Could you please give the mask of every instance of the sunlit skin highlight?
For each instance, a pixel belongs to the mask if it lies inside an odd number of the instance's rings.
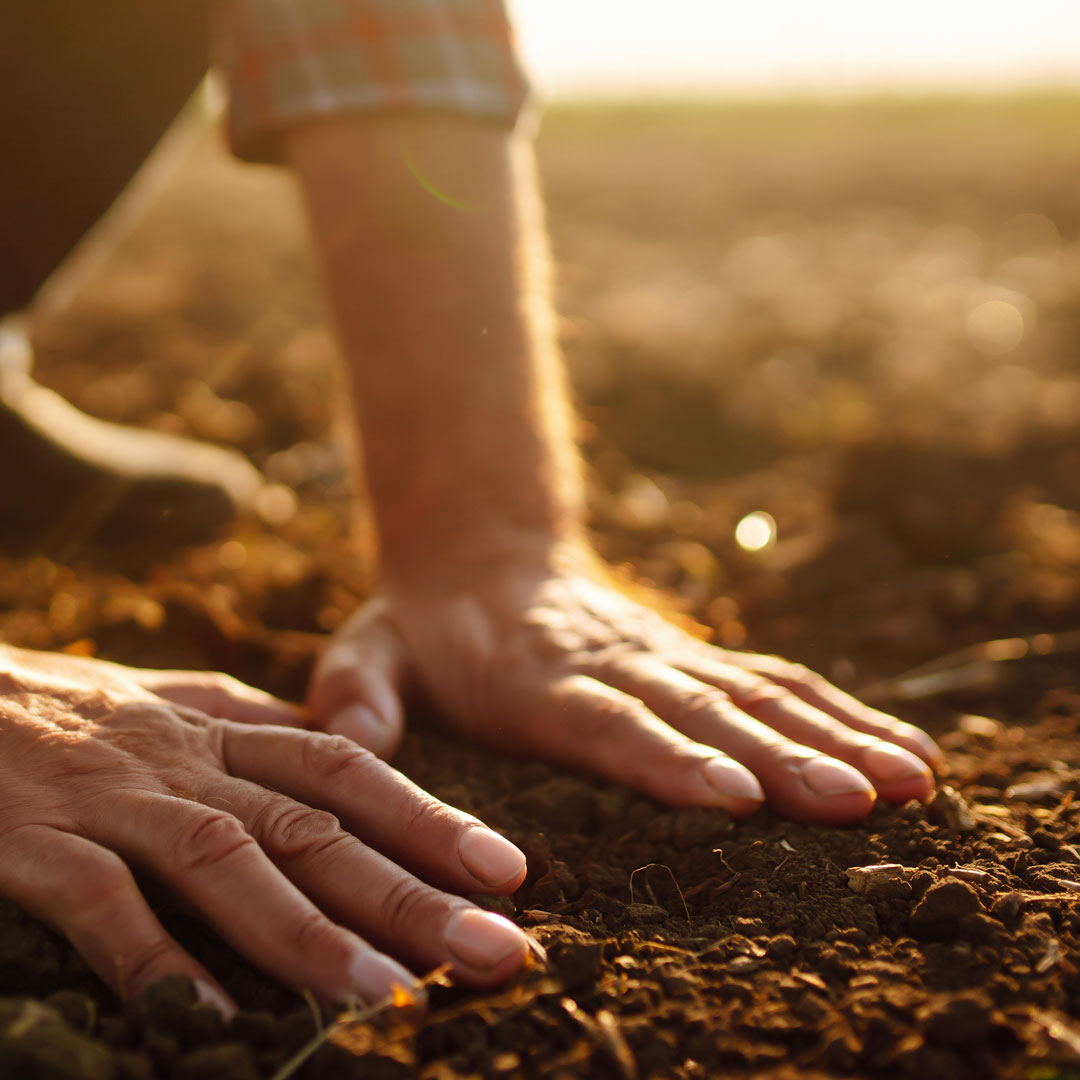
[[[229,943],[275,978],[326,1001],[382,1001],[399,985],[423,999],[423,991],[406,967],[380,952],[361,936],[392,943],[394,953],[419,971],[450,964],[456,982],[487,987],[504,981],[523,961],[530,947],[519,929],[461,898],[461,893],[513,891],[525,876],[524,855],[475,819],[441,804],[352,742],[301,729],[303,715],[294,707],[218,673],[134,669],[95,660],[0,647],[0,669],[25,692],[4,697],[0,718],[0,750],[6,798],[0,810],[0,892],[67,936],[96,973],[123,996],[137,995],[166,974],[193,978],[199,997],[229,1016],[236,1008],[211,973],[169,936],[139,890],[129,866],[151,875],[195,910]],[[403,870],[398,861],[418,867],[424,882]],[[411,913],[408,926],[398,925],[404,911]]]
[[[550,263],[531,147],[504,132],[450,119],[347,117],[291,132],[286,151],[305,188],[355,390],[355,413],[380,541],[383,586],[377,598],[348,621],[326,648],[308,697],[317,721],[382,753],[391,753],[402,735],[404,685],[417,678],[452,725],[512,752],[553,758],[631,784],[665,803],[722,807],[737,815],[752,813],[766,799],[793,818],[832,823],[858,821],[879,797],[896,802],[929,797],[937,747],[918,729],[864,706],[813,674],[777,659],[713,649],[612,588],[585,539],[582,484],[550,299]],[[485,213],[463,216],[416,182],[397,148],[404,144],[439,190]]]

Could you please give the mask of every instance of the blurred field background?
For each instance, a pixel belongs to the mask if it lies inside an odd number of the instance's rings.
[[[1073,424],[1080,404],[1076,358],[1080,140],[1076,139],[1077,100],[1049,97],[992,101],[899,101],[828,105],[563,109],[548,116],[541,144],[574,371],[587,399],[649,377],[666,381],[714,417],[729,468],[784,452],[892,436],[925,444],[1001,449],[1027,424]],[[660,468],[692,465],[660,440],[634,449]]]
[[[598,545],[616,563],[662,588],[725,644],[785,652],[857,686],[973,640],[1071,627],[1080,590],[1080,96],[1044,93],[994,98],[862,99],[845,103],[559,105],[545,111],[538,143],[556,261],[562,337],[582,415]],[[304,637],[332,629],[371,585],[371,555],[353,543],[340,403],[341,380],[294,189],[282,171],[237,165],[213,137],[203,140],[170,176],[122,247],[96,266],[71,304],[40,319],[38,375],[91,413],[238,445],[278,484],[263,514],[221,545],[195,551],[141,583],[68,570],[78,553],[33,561],[4,576],[0,637],[45,648],[75,642],[133,662],[222,666],[281,691],[300,691]],[[749,514],[763,529],[756,552],[736,526]]]

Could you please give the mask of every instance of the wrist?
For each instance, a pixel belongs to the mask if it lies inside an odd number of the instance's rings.
[[[449,524],[437,521],[420,523],[395,535],[380,529],[380,576],[389,588],[459,582],[486,575],[497,575],[502,568],[531,566],[544,571],[556,571],[581,561],[590,548],[579,520],[571,517],[561,521],[528,522],[503,518],[496,520],[478,518]]]
[[[527,563],[544,564],[558,552],[587,547],[584,525],[584,499],[575,450],[568,441],[547,438],[535,431],[530,433],[530,455],[491,451],[467,453],[459,442],[451,453],[428,446],[426,452],[414,454],[408,463],[398,462],[391,468],[369,468],[368,473],[383,572],[388,580],[445,574],[453,568]],[[497,439],[485,442],[487,446],[500,445]]]
[[[469,591],[495,583],[505,578],[520,582],[563,574],[591,571],[602,564],[589,543],[584,527],[578,518],[572,518],[558,524],[537,525],[503,520],[440,533],[433,531],[426,544],[417,544],[414,538],[396,546],[391,539],[383,539],[380,557],[380,575],[384,588],[391,592],[432,591]]]

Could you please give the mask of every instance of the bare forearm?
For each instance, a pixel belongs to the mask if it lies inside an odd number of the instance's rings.
[[[551,324],[546,252],[530,149],[502,131],[451,119],[346,117],[294,128],[287,141],[288,155],[305,188],[354,386],[354,399],[387,574],[411,574],[434,558],[493,554],[522,535],[559,539],[575,532],[581,518],[579,477]]]
[[[543,232],[528,216],[531,188],[505,138],[491,131],[401,122],[357,125],[343,144],[329,130],[298,133],[292,151],[310,196],[355,379],[388,581],[381,595],[342,627],[320,664],[311,693],[312,710],[332,729],[384,750],[401,737],[400,687],[416,677],[453,723],[502,747],[588,767],[676,806],[717,806],[739,816],[753,812],[766,796],[780,811],[804,821],[844,823],[864,818],[878,797],[899,803],[930,796],[938,751],[922,732],[862,705],[808,672],[774,658],[732,654],[706,645],[602,584],[581,545],[559,543],[580,521],[580,496],[548,322],[550,309],[536,263]]]

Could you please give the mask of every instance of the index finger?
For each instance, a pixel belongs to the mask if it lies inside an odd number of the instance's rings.
[[[330,811],[359,839],[432,883],[461,892],[492,891],[502,893],[512,892],[526,876],[526,857],[516,846],[471,816],[442,803],[372,753],[343,736],[271,727],[253,727],[225,724],[222,743],[226,769],[231,775],[255,782],[285,794],[306,805]]]
[[[266,724],[305,728],[313,726],[310,714],[300,706],[284,701],[222,672],[144,669],[129,669],[139,685],[171,703],[218,718],[249,724]]]

